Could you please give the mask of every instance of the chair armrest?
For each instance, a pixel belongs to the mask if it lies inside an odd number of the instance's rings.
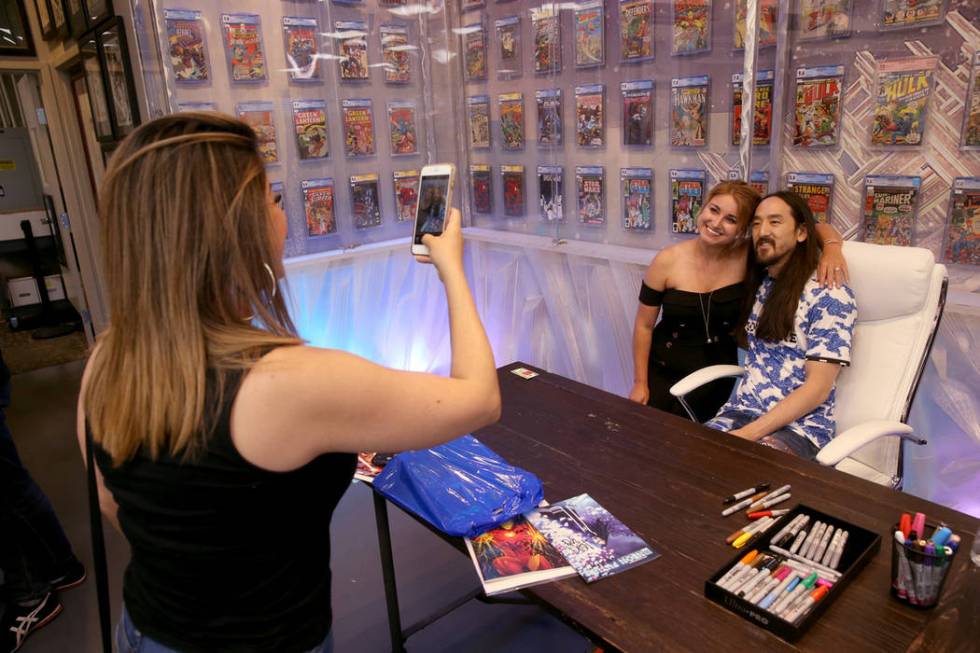
[[[741,367],[733,365],[713,365],[693,372],[674,384],[669,391],[672,396],[677,397],[681,397],[685,396],[694,390],[706,384],[715,380],[727,377],[741,377],[746,371]]]
[[[914,435],[912,427],[897,421],[881,420],[874,420],[855,426],[836,436],[818,452],[816,459],[820,464],[828,466],[836,465],[843,459],[862,447],[879,438],[885,436],[892,435],[908,439],[920,445],[927,444],[927,439]]]

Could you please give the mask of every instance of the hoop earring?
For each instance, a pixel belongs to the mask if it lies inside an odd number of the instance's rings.
[[[278,285],[276,277],[271,267],[267,263],[263,263],[264,267],[268,273],[272,282],[272,289],[271,298],[275,298],[277,293]]]

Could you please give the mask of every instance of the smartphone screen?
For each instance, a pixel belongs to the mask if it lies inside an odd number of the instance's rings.
[[[421,239],[424,234],[438,235],[442,233],[446,215],[447,195],[450,175],[444,175],[422,176],[419,189],[417,215],[414,240],[415,244],[422,244]]]

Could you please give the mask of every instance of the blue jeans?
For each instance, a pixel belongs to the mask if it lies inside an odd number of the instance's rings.
[[[176,650],[168,647],[142,634],[133,623],[124,604],[122,611],[121,619],[115,632],[116,650],[120,653],[181,653]],[[323,642],[305,653],[333,653],[334,647],[332,629]]]

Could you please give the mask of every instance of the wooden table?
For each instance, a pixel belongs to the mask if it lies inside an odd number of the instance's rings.
[[[836,653],[843,650],[905,651],[924,630],[928,621],[942,615],[970,577],[969,549],[980,522],[966,514],[705,427],[519,362],[499,369],[503,406],[502,420],[473,434],[507,460],[540,476],[548,500],[553,502],[586,492],[661,553],[661,558],[589,585],[577,578],[526,589],[523,593],[580,630],[608,651],[816,650]],[[723,543],[726,536],[745,523],[744,512],[721,518],[721,498],[763,481],[793,484],[791,506],[801,502],[882,535],[882,548],[820,619],[799,641],[792,645],[704,598],[704,581],[732,558],[735,550]],[[929,521],[945,521],[963,540],[939,607],[921,612],[890,598],[891,528],[902,512],[924,511]],[[536,370],[541,375],[528,381],[509,372],[517,366]]]

